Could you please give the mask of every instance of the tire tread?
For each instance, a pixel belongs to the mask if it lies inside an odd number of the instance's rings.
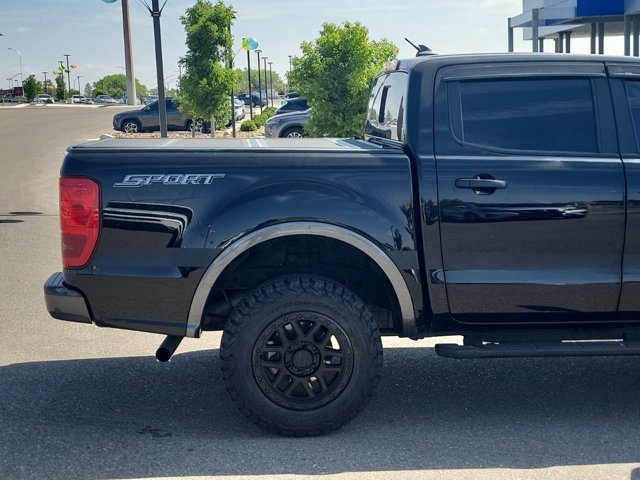
[[[220,349],[221,367],[226,388],[229,394],[241,412],[258,426],[273,433],[288,436],[314,436],[328,433],[345,425],[359,414],[370,399],[381,378],[382,372],[382,348],[379,331],[376,323],[364,303],[347,288],[329,279],[313,275],[291,275],[266,282],[245,296],[226,323]],[[367,337],[368,357],[371,363],[363,367],[368,377],[366,388],[359,392],[359,397],[353,402],[354,407],[336,418],[329,418],[325,421],[311,426],[300,425],[293,427],[265,418],[251,408],[242,397],[235,373],[238,366],[238,360],[235,355],[239,332],[250,319],[268,305],[287,296],[295,296],[309,294],[330,299],[335,305],[348,310],[358,322],[358,326]]]

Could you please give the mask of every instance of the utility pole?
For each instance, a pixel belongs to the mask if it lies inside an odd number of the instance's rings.
[[[292,68],[292,55],[288,55],[289,61],[289,72],[287,76],[287,87],[289,92],[291,91],[290,80],[290,76]]]
[[[133,61],[131,42],[131,33],[129,13],[129,0],[122,0],[122,9],[123,25],[124,41],[125,59],[127,94],[127,105],[135,105],[137,102],[137,97]]]
[[[268,57],[264,56],[263,58],[264,66],[264,70],[263,68],[265,80],[266,94],[266,103],[268,107],[269,93],[269,84],[267,74],[267,63]]]
[[[261,81],[261,76],[260,57],[261,50],[256,48],[257,57],[258,76],[259,84],[259,94],[260,110],[261,114],[263,113],[262,106],[262,102]]]
[[[270,82],[272,91],[271,94],[271,107],[273,107],[273,86],[272,67],[272,63],[274,62],[268,62],[269,64]]]
[[[67,65],[66,69],[68,80],[68,85],[69,99],[71,99],[71,90],[70,71],[70,67],[69,60],[70,54],[65,54],[62,56],[65,56]]]
[[[44,93],[47,94],[48,94],[47,83],[47,72],[45,71],[41,72],[44,74]]]

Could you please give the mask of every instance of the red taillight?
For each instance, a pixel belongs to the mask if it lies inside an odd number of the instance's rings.
[[[66,178],[62,177],[59,184],[60,198],[60,212],[62,259],[65,268],[76,268],[86,266],[96,246],[100,230],[100,192],[98,184],[93,180],[86,178]]]

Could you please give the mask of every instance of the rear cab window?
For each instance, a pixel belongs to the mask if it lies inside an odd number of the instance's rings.
[[[439,91],[441,112],[449,118],[448,136],[442,130],[439,134],[440,141],[447,139],[452,149],[455,144],[464,149],[471,149],[499,153],[526,154],[538,154],[546,152],[581,155],[595,155],[601,152],[611,152],[617,149],[611,131],[612,126],[600,125],[598,119],[603,112],[612,115],[606,76],[602,63],[555,64],[550,62],[539,66],[528,63],[497,66],[485,68],[476,66],[446,69],[440,75]]]

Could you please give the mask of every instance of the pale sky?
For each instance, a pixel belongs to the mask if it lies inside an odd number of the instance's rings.
[[[359,21],[369,29],[371,39],[387,38],[400,48],[400,58],[414,56],[415,52],[403,39],[407,37],[417,44],[422,42],[438,53],[502,52],[507,50],[507,19],[522,12],[522,0],[402,0],[395,3],[388,0],[227,0],[237,12],[233,30],[237,51],[243,36],[257,37],[263,52],[273,63],[273,69],[283,75],[288,71],[288,55],[300,55],[300,42],[317,38],[323,22]],[[121,3],[107,4],[100,0],[0,0],[2,11],[0,20],[0,84],[4,89],[10,85],[6,79],[19,73],[19,56],[8,47],[21,51],[24,78],[33,73],[41,81],[45,70],[49,76],[64,54],[70,54],[70,62],[79,65],[72,73],[72,81],[80,74],[82,87],[108,74],[124,72],[124,56]],[[130,0],[132,23],[135,75],[142,82],[152,89],[156,82],[152,19],[139,0]],[[179,19],[186,8],[194,4],[194,0],[168,0],[162,16],[163,51],[165,83],[169,88],[174,87],[178,73],[177,60],[185,53],[184,30]],[[605,53],[623,54],[620,40],[606,41]],[[532,43],[522,41],[522,31],[516,30],[516,51],[530,51]],[[588,40],[575,39],[572,43],[572,52],[588,52]],[[246,55],[243,50],[236,58],[237,66],[246,67]],[[257,58],[253,53],[251,59],[253,69]],[[546,49],[552,49],[550,41]]]

